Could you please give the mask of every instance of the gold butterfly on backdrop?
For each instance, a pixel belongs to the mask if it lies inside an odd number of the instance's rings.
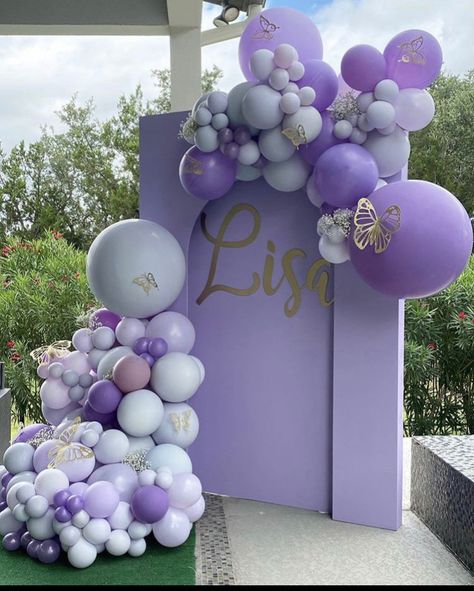
[[[307,139],[305,131],[304,126],[300,124],[295,128],[288,128],[284,129],[281,133],[291,141],[295,147],[299,148],[299,146],[303,144],[307,144]]]
[[[133,279],[133,283],[137,285],[142,288],[147,296],[152,289],[159,289],[156,281],[152,273],[145,273]]]
[[[260,30],[257,30],[253,37],[255,39],[262,39],[271,40],[273,37],[273,35],[280,27],[270,21],[262,15],[260,15],[259,23],[260,25]]]
[[[183,170],[185,173],[197,175],[202,175],[204,172],[204,167],[202,163],[198,160],[190,155],[186,155],[183,165]]]
[[[397,61],[405,63],[411,63],[419,65],[423,65],[427,62],[422,52],[420,51],[423,45],[423,35],[418,37],[409,42],[403,43],[399,46],[402,53],[401,58]]]
[[[65,340],[60,340],[62,341],[57,341],[48,346],[44,346],[37,348],[30,352],[30,356],[40,365],[49,363],[55,359],[61,358],[65,356],[70,353],[69,349],[71,346],[71,341]]]
[[[187,431],[190,427],[190,423],[191,411],[190,410],[180,413],[173,412],[169,414],[169,420],[173,425],[175,432],[179,432],[182,430]]]
[[[397,205],[392,205],[387,208],[381,217],[378,216],[372,203],[366,198],[359,199],[357,210],[354,217],[355,232],[354,233],[354,241],[356,245],[360,250],[364,250],[368,246],[374,246],[376,255],[385,251],[389,245],[393,234],[400,229],[401,211]]]

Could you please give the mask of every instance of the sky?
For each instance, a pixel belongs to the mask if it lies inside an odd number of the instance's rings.
[[[4,150],[8,150],[21,140],[33,141],[39,137],[41,126],[46,124],[61,130],[55,113],[76,92],[80,103],[94,96],[97,117],[103,119],[114,113],[118,97],[133,91],[138,84],[142,85],[146,97],[150,98],[156,94],[150,74],[151,70],[169,66],[169,42],[167,37],[21,37],[0,37],[0,141]],[[313,19],[320,31],[324,45],[324,58],[338,73],[341,57],[347,49],[358,43],[368,43],[382,50],[390,39],[400,31],[411,28],[425,29],[435,35],[443,47],[445,69],[450,73],[463,74],[474,67],[474,0],[267,0],[267,6],[291,6],[304,12]],[[224,70],[225,74],[218,87],[227,91],[243,79],[238,64],[238,39],[220,44],[203,48],[203,67],[211,67],[214,63]],[[216,6],[204,4],[203,29],[212,28],[212,20],[219,10]]]

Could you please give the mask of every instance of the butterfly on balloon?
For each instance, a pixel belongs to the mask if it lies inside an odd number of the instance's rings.
[[[405,63],[411,63],[419,65],[423,65],[426,63],[426,59],[421,50],[424,41],[423,36],[419,36],[419,37],[409,42],[403,43],[399,46],[402,54],[400,59],[397,61]]]
[[[72,462],[77,460],[93,458],[94,454],[91,448],[73,440],[81,424],[81,420],[78,416],[70,426],[63,430],[59,436],[56,444],[49,450],[48,454],[50,461],[47,468],[56,468],[65,463]],[[57,434],[57,430],[52,436]]]
[[[303,125],[299,124],[296,128],[290,127],[285,129],[281,132],[285,137],[291,141],[294,146],[298,149],[300,145],[306,144],[308,143],[306,133]]]
[[[175,412],[170,413],[169,419],[173,425],[175,432],[179,432],[182,430],[186,431],[190,428],[190,424],[191,412],[190,410],[183,412],[179,414]]]
[[[153,274],[149,272],[150,273],[145,273],[133,279],[133,283],[137,285],[142,288],[148,296],[152,289],[159,289],[157,283]]]
[[[63,340],[54,342],[50,345],[37,348],[31,351],[30,355],[39,365],[48,364],[55,360],[64,357],[70,353],[71,341],[67,340]]]
[[[363,250],[370,246],[374,248],[376,254],[382,253],[388,248],[393,234],[400,229],[401,215],[401,210],[399,206],[395,205],[388,206],[382,216],[378,216],[374,207],[368,198],[363,198],[359,200],[356,212],[354,218],[355,231],[354,232],[354,242],[359,249]]]
[[[273,35],[280,27],[270,21],[262,15],[260,15],[259,23],[260,29],[256,31],[253,37],[255,39],[265,39],[269,40],[273,39]]]

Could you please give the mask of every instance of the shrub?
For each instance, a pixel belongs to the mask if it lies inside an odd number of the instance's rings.
[[[406,302],[405,344],[405,434],[410,435],[437,434],[474,434],[474,257],[471,258],[469,265],[457,281],[439,294],[430,298]]]
[[[76,328],[76,318],[86,309],[96,304],[89,289],[85,273],[86,254],[76,249],[65,241],[59,232],[47,232],[41,240],[22,241],[17,238],[8,239],[2,249],[0,259],[0,282],[3,287],[0,291],[0,359],[5,362],[7,386],[12,389],[13,411],[15,419],[22,422],[26,419],[41,421],[41,404],[39,393],[41,382],[36,373],[37,364],[29,354],[35,348],[52,343],[57,340],[69,339]]]

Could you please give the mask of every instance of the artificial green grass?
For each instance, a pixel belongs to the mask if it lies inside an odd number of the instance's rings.
[[[147,539],[147,550],[141,557],[135,558],[129,556],[115,557],[109,555],[105,552],[100,554],[93,565],[85,569],[76,569],[70,565],[64,552],[56,563],[46,565],[30,558],[23,550],[8,552],[0,547],[0,585],[119,585],[195,585],[195,535],[193,530],[187,542],[179,547],[170,549],[160,546],[150,535]]]

